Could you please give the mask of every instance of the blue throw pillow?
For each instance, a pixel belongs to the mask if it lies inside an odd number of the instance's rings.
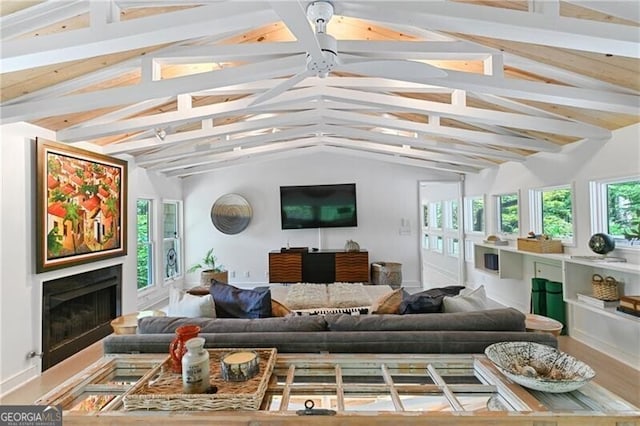
[[[436,313],[443,312],[443,300],[445,296],[453,296],[458,295],[460,291],[465,287],[461,286],[449,286],[447,287],[430,289],[422,292],[408,295],[402,301],[398,310],[398,314]]]
[[[213,298],[216,310],[216,314],[218,318],[266,318],[271,317],[271,294],[269,288],[251,289],[241,289],[231,285],[213,280],[209,291]]]

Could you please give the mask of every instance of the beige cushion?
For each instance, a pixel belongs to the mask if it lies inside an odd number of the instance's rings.
[[[187,293],[183,290],[171,287],[170,292],[168,315],[172,317],[187,317],[192,318],[201,317],[216,318],[215,304],[211,295],[202,296],[198,296]]]
[[[371,309],[372,314],[396,314],[402,301],[403,297],[403,291],[401,287],[391,292],[383,295],[373,302]]]
[[[444,313],[466,312],[484,310],[488,309],[486,298],[486,294],[484,286],[479,287],[471,290],[467,289],[463,290],[458,296],[448,297],[444,297],[443,303]]]
[[[274,299],[271,299],[271,309],[272,317],[284,317],[292,313],[292,312],[287,306],[280,302]]]

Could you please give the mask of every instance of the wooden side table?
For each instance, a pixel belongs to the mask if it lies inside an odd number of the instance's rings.
[[[113,328],[115,334],[136,334],[137,328],[137,322],[139,318],[150,316],[166,316],[166,313],[164,311],[156,310],[147,310],[128,314],[118,317],[111,321],[111,325]]]
[[[549,333],[555,336],[559,336],[564,325],[560,322],[551,318],[536,314],[526,314],[525,325],[527,332],[544,332]]]

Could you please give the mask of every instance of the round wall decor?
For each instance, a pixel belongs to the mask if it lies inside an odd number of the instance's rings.
[[[232,194],[226,194],[218,198],[214,203],[211,210],[211,219],[215,227],[221,232],[227,234],[236,234],[242,232],[249,225],[252,215],[252,208],[246,199],[240,195],[231,193]]]

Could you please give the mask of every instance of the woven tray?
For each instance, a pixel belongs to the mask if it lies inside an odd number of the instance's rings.
[[[537,253],[563,253],[563,246],[561,240],[546,240],[540,239],[518,238],[517,241],[517,249],[519,250]]]
[[[167,411],[186,410],[199,411],[222,410],[258,410],[266,391],[276,360],[276,349],[209,349],[210,363],[211,383],[219,389],[216,394],[182,394],[182,375],[171,372],[171,358],[169,357],[160,365],[144,376],[123,398],[125,410],[163,410]],[[220,361],[227,353],[239,350],[247,350],[256,352],[260,358],[260,372],[250,380],[242,382],[228,382],[221,379]]]

